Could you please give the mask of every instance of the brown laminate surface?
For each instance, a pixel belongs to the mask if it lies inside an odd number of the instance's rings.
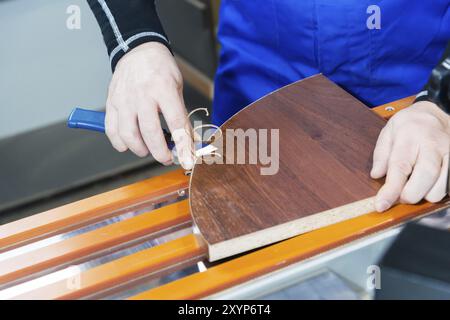
[[[234,154],[239,143],[233,135],[227,135],[227,129],[279,129],[279,171],[273,175],[261,175],[261,168],[268,167],[258,160],[258,164],[248,164],[249,154],[258,155],[257,147],[250,146],[247,139],[245,145],[246,164],[226,164],[226,162],[234,163],[226,151],[226,147],[219,151],[225,164],[206,164],[205,161],[211,161],[212,155],[197,160],[191,179],[190,192],[190,205],[193,218],[205,240],[211,246],[233,239],[240,239],[247,242],[252,241],[251,235],[263,230],[373,197],[381,185],[381,181],[374,181],[369,176],[374,145],[385,121],[356,99],[323,76],[319,75],[289,85],[255,102],[237,114],[222,126],[223,136],[215,141],[215,145],[226,145],[228,139],[234,139]],[[279,241],[289,236],[281,234],[274,234],[270,228],[265,243]],[[253,244],[243,244],[244,251],[261,245],[257,241]],[[237,252],[235,247],[230,253]]]

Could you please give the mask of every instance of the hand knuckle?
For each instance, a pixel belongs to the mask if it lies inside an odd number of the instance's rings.
[[[157,77],[158,85],[166,89],[166,90],[169,88],[173,88],[177,90],[178,91],[183,88],[183,83],[181,75],[179,76],[171,74],[166,73],[162,73],[164,74],[161,74]]]
[[[130,105],[132,105],[128,99],[128,97],[123,95],[122,95],[112,98],[112,105],[113,107],[118,113],[129,112],[128,110]]]
[[[173,78],[175,85],[176,89],[180,91],[183,89],[183,78],[181,72],[177,71],[178,72],[175,72]]]
[[[177,114],[169,119],[170,123],[172,124],[173,128],[178,129],[184,128],[184,127],[187,122],[187,120],[185,116],[181,114]]]
[[[442,126],[441,122],[442,121],[433,114],[429,113],[421,113],[420,116],[420,120],[421,124],[427,124],[428,126],[435,127],[440,127]]]
[[[437,152],[441,155],[445,155],[449,153],[450,145],[450,140],[443,137],[442,138],[438,138],[432,139],[427,143],[427,147],[431,148],[431,150],[435,150]]]
[[[441,162],[434,162],[428,161],[430,162],[425,163],[422,168],[423,174],[428,175],[432,177],[436,177],[439,173],[440,172],[440,168]]]
[[[407,114],[407,112],[405,115],[406,110],[404,109],[397,112],[397,113],[393,115],[389,121],[392,124],[394,124],[402,121],[405,116],[406,118]]]
[[[395,160],[390,163],[390,164],[393,168],[399,170],[402,174],[407,175],[409,175],[410,174],[412,170],[412,166],[408,161],[402,160]]]
[[[158,135],[158,131],[159,131],[158,127],[155,125],[148,124],[150,125],[141,126],[141,131],[144,136],[150,138],[152,138]]]
[[[122,130],[120,133],[120,137],[128,144],[134,145],[135,141],[137,138],[137,134],[135,131],[131,130]]]
[[[159,79],[160,83],[161,86],[167,90],[169,89],[172,90],[175,88],[177,88],[177,86],[173,78],[167,77],[169,76],[164,76]]]
[[[117,137],[117,131],[116,127],[114,127],[108,124],[106,124],[105,127],[105,133],[109,139],[115,139],[113,138]]]
[[[107,112],[111,109],[115,109],[114,106],[114,101],[112,97],[113,96],[111,96],[107,98],[105,106]]]

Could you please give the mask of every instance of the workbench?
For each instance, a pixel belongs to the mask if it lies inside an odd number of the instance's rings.
[[[239,256],[211,263],[206,260],[204,245],[193,232],[188,202],[189,177],[180,169],[169,173],[53,209],[0,227],[0,299],[250,299],[301,299],[362,299],[371,297],[374,289],[367,285],[367,280],[380,257],[407,221],[418,220],[428,224],[450,224],[447,210],[450,206],[448,200],[438,204],[423,202],[416,205],[398,205],[384,213],[370,213],[309,232]],[[409,97],[389,104],[374,108],[374,112],[387,119],[412,103],[413,98]]]

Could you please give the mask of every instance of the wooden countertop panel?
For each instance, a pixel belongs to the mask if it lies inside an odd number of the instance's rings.
[[[279,171],[273,175],[261,175],[262,163],[248,164],[249,155],[260,152],[246,141],[245,152],[247,164],[236,164],[236,157],[231,160],[226,147],[221,152],[224,161],[233,164],[215,164],[197,163],[191,176],[190,197],[191,213],[201,233],[209,245],[209,260],[215,260],[281,240],[359,215],[373,211],[372,199],[382,182],[373,180],[369,176],[372,160],[372,153],[379,133],[386,122],[356,99],[320,74],[287,86],[257,101],[234,116],[221,127],[224,135],[213,144],[226,146],[230,139],[234,139],[234,155],[240,142],[232,134],[227,134],[227,129],[279,129]],[[211,161],[211,155],[201,160]]]

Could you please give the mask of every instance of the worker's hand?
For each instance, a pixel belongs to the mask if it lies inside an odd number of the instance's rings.
[[[175,143],[180,163],[186,169],[191,169],[193,165],[192,152],[192,141],[189,121],[188,121],[182,93],[182,76],[170,51],[162,44],[155,42],[149,42],[141,45],[133,49],[122,58],[117,65],[110,85],[106,107],[106,114],[105,125],[106,133],[114,148],[121,152],[129,149],[140,157],[146,157],[150,152],[156,160],[166,165],[172,164],[173,160],[172,154],[164,138],[159,116],[159,111],[164,116]]]
[[[450,117],[431,102],[419,102],[399,112],[390,119],[380,134],[374,152],[374,159],[371,177],[377,179],[386,175],[385,185],[379,190],[375,200],[375,209],[380,212],[387,210],[398,200],[402,203],[415,204],[424,198],[431,202],[439,202],[446,194],[450,141]]]

